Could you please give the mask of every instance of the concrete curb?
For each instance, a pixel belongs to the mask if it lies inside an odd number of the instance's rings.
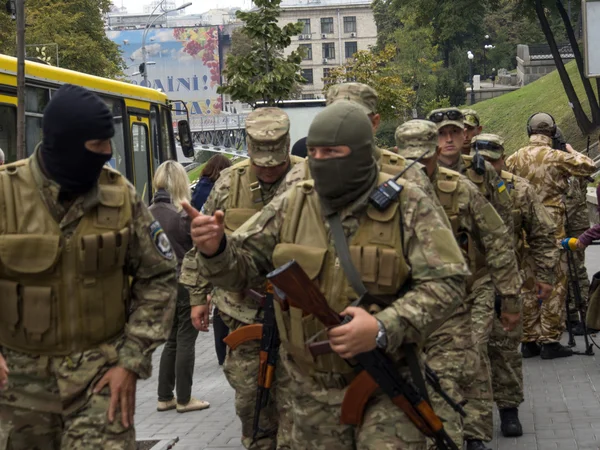
[[[173,448],[177,443],[179,441],[179,437],[175,437],[177,438],[171,439],[162,440],[152,447],[150,450],[169,450]]]

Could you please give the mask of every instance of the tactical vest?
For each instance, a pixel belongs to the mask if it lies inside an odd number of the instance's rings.
[[[435,186],[436,193],[440,202],[449,221],[454,235],[472,274],[467,281],[467,286],[470,287],[474,281],[478,279],[485,274],[486,268],[485,258],[476,245],[469,230],[461,229],[459,216],[460,212],[460,208],[458,190],[458,183],[461,175],[458,172],[439,166]]]
[[[225,206],[224,226],[227,234],[231,234],[257,212],[261,211],[265,204],[262,199],[260,183],[254,172],[251,169],[251,162],[249,158],[231,167],[231,184],[229,190],[229,196]],[[297,163],[304,162],[304,159],[290,154],[290,163],[292,167]]]
[[[350,286],[323,223],[319,199],[314,189],[314,180],[306,180],[293,187],[280,233],[280,239],[272,257],[273,265],[277,267],[295,259],[324,294],[331,308],[339,313],[358,297]],[[400,214],[400,204],[397,200],[386,211],[380,212],[369,205],[365,214],[360,218],[359,227],[349,244],[351,258],[370,294],[377,296],[383,307],[397,300],[397,294],[407,280],[410,271],[402,250]],[[287,351],[294,356],[297,363],[312,370],[320,372],[351,373],[353,369],[344,360],[334,353],[313,358],[306,349],[305,341],[318,334],[325,338],[323,325],[311,315],[304,315],[303,310],[291,306],[286,312],[275,302],[276,317],[281,341]],[[380,173],[378,183],[391,179],[390,175]]]
[[[485,182],[485,175],[478,175],[472,167],[472,162],[473,156],[467,155],[461,155],[466,169],[464,175],[472,182],[476,185],[481,193],[489,199],[489,195]]]
[[[514,240],[515,250],[520,268],[524,255],[525,243],[523,225],[523,217],[520,209],[516,207],[514,199],[512,203],[513,204],[512,215],[514,226]],[[506,184],[512,200],[515,195],[515,175],[509,172],[503,170],[500,174],[502,179]]]
[[[46,355],[64,355],[96,347],[123,332],[126,320],[126,306],[129,295],[128,279],[123,270],[130,236],[131,206],[126,180],[113,169],[103,169],[99,179],[99,204],[84,215],[70,237],[65,236],[46,206],[33,176],[31,158],[0,168],[0,214],[5,215],[6,233],[0,236],[0,345],[22,352]]]

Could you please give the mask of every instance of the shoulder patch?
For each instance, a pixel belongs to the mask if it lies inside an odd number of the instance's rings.
[[[151,239],[159,252],[162,256],[169,260],[173,259],[173,251],[170,243],[166,235],[159,222],[155,220],[150,224],[149,229]]]
[[[506,190],[506,186],[503,180],[500,180],[497,184],[498,192],[501,193],[505,191]]]

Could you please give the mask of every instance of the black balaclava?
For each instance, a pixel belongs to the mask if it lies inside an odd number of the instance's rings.
[[[114,125],[112,115],[106,104],[95,94],[81,87],[67,84],[61,87],[53,96],[44,111],[43,120],[43,139],[40,151],[43,167],[49,176],[61,186],[61,194],[83,194],[92,189],[96,184],[103,166],[111,158],[113,154],[96,154],[85,147],[85,141],[111,139],[114,135]]]
[[[344,100],[339,100],[328,106],[316,116],[310,126],[307,138],[307,147],[334,146],[349,146],[352,152],[344,157],[319,160],[309,157],[309,168],[315,184],[315,189],[320,198],[323,209],[326,215],[338,212],[367,192],[373,189],[377,176],[377,167],[374,157],[374,149],[372,125],[368,117],[360,106],[353,102]]]

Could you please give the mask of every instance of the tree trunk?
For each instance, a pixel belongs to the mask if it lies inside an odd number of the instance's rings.
[[[600,108],[590,80],[585,76],[584,61],[570,20],[567,12],[564,7],[561,0],[556,0],[556,4],[559,12],[565,25],[569,41],[571,45],[585,92],[589,102],[592,115],[592,121],[594,125],[599,126],[600,124]]]
[[[569,101],[571,103],[574,115],[579,128],[583,134],[588,134],[594,127],[583,110],[580,102],[565,67],[548,21],[545,15],[544,8],[541,0],[535,0],[536,13],[543,32],[549,45],[562,83]]]

